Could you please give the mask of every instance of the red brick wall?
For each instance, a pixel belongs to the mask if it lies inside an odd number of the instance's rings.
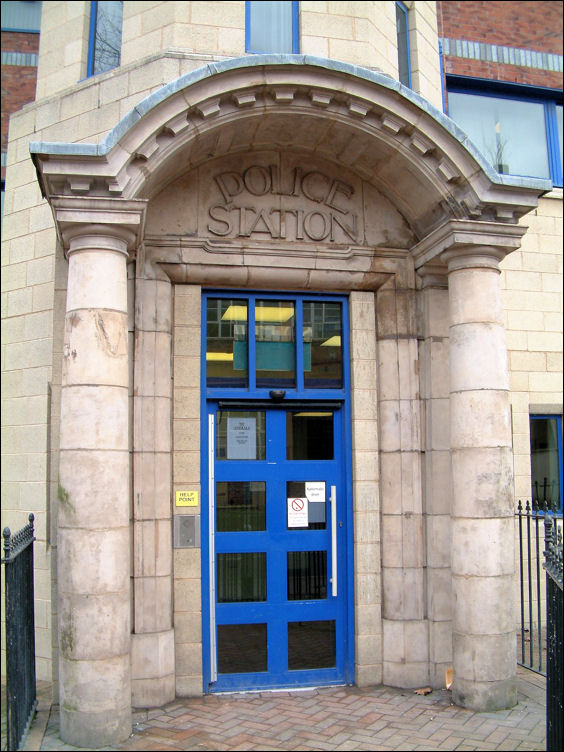
[[[506,0],[488,0],[484,2],[472,0],[438,0],[437,5],[439,36],[454,39],[460,39],[558,54],[563,54],[563,7],[561,1],[541,0],[511,2]],[[519,66],[487,62],[449,56],[444,56],[445,73],[562,89],[562,74],[554,72]]]
[[[35,99],[37,71],[37,67],[2,65],[1,74],[1,149],[4,153],[7,148],[8,129],[10,115]],[[1,47],[3,52],[37,53],[39,49],[39,34],[1,31]],[[2,167],[2,179],[5,179],[5,168]]]

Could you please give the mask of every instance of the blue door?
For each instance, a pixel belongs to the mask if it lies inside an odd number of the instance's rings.
[[[203,564],[204,688],[206,692],[343,684],[352,681],[352,667],[349,540],[350,508],[347,477],[345,376],[340,384],[306,389],[304,381],[335,373],[334,364],[324,371],[319,365],[320,358],[329,359],[327,352],[319,353],[313,336],[309,354],[299,336],[281,340],[270,322],[270,341],[265,342],[263,331],[255,338],[233,328],[232,336],[221,335],[221,349],[213,349],[215,329],[208,329],[207,352],[213,352],[212,363],[221,362],[220,369],[208,368],[205,405],[207,416],[206,456],[203,466],[207,472],[207,515],[203,515]],[[243,379],[228,391],[213,378]],[[253,301],[243,301],[251,308],[250,322],[259,330]],[[292,303],[303,318],[302,300]],[[231,299],[222,307],[233,311],[235,303]],[[288,352],[302,351],[292,362]],[[267,353],[263,344],[273,345]]]

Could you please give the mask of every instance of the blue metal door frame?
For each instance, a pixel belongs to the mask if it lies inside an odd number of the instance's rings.
[[[202,603],[203,691],[210,692],[352,683],[354,679],[354,652],[352,502],[347,300],[346,296],[323,296],[222,290],[205,292],[203,297],[202,409]],[[207,297],[246,298],[253,309],[255,299],[291,300],[296,302],[297,331],[301,331],[301,305],[303,301],[340,302],[342,307],[343,351],[343,389],[304,389],[302,347],[296,347],[296,389],[288,389],[283,403],[274,405],[267,389],[257,389],[251,372],[247,389],[206,389],[206,301]],[[215,487],[216,482],[251,479],[267,481],[267,531],[247,533],[217,533],[215,529]],[[268,453],[265,460],[216,461],[213,451],[215,437],[212,433],[218,411],[227,409],[265,410]],[[215,557],[221,552],[265,551],[267,558],[267,603],[216,603]],[[218,675],[216,645],[217,625],[262,622],[268,623],[268,672]],[[314,410],[331,410],[334,415],[334,438],[335,452],[333,460],[287,460],[285,454],[285,414],[297,407]],[[310,620],[336,620],[336,666],[332,668],[288,670],[286,623]],[[328,589],[326,600],[288,601],[286,590],[286,552],[327,549]],[[327,522],[325,530],[288,530],[280,499],[286,501],[286,481],[325,481],[327,492]],[[337,592],[334,596],[329,579],[334,570],[332,547],[333,525],[335,529]],[[336,489],[335,513],[331,521],[330,491]],[[249,336],[250,362],[253,357],[253,337]]]

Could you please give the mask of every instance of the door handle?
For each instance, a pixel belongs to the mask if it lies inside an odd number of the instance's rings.
[[[338,574],[337,569],[337,501],[336,486],[332,485],[331,488],[330,498],[331,508],[331,527],[332,559],[331,576],[332,596],[337,597],[337,578]]]

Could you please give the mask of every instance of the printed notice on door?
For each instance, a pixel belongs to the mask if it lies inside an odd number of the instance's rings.
[[[229,417],[227,424],[227,459],[234,460],[256,460],[256,418],[247,417],[245,418],[233,418]]]
[[[300,497],[288,498],[287,501],[288,528],[308,527],[308,502],[306,498]]]

